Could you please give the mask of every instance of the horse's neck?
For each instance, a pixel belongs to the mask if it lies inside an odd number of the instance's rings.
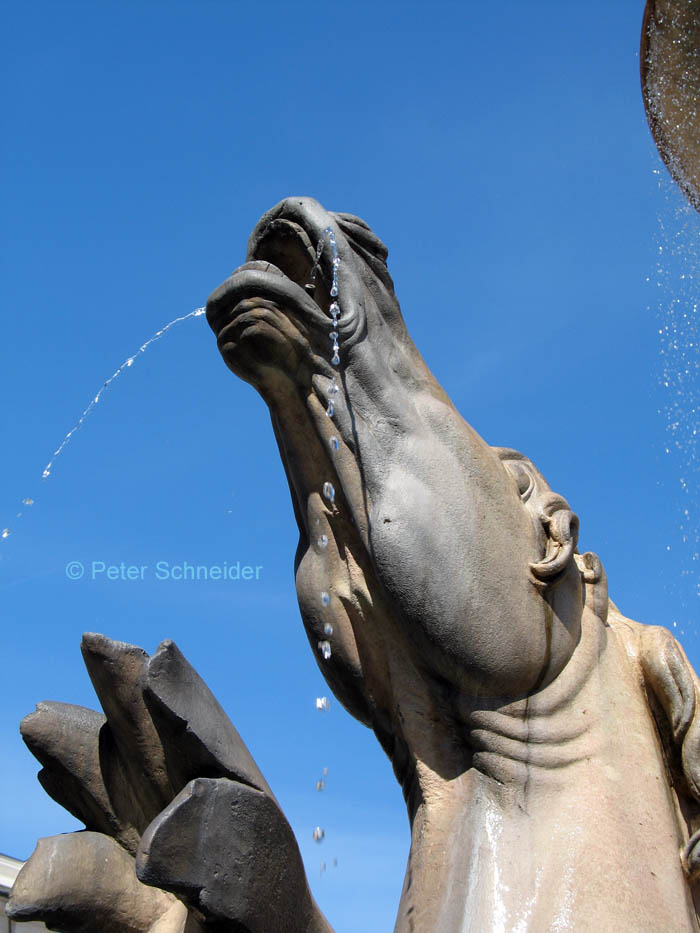
[[[473,754],[471,767],[447,781],[420,762],[416,767],[422,795],[412,823],[412,845],[397,930],[534,931],[545,930],[698,930],[679,856],[684,834],[637,668],[617,633],[589,615],[574,656],[557,680],[530,699],[483,708],[465,707],[463,720]]]

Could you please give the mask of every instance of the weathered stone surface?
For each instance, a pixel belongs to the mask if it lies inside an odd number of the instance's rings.
[[[43,702],[37,705],[36,711],[23,719],[20,728],[24,741],[44,767],[37,777],[49,795],[85,824],[87,828],[113,836],[131,853],[135,854],[140,835],[134,826],[119,819],[115,812],[103,777],[104,748],[108,741],[106,719],[103,715],[85,708],[62,703]]]
[[[137,810],[131,817],[134,823],[141,832],[172,798],[174,793],[167,770],[162,744],[144,700],[143,691],[148,655],[140,648],[93,633],[83,635],[81,648],[87,669],[96,692],[107,718],[127,783],[132,787],[138,787]]]
[[[187,661],[174,643],[168,640],[162,643],[158,650],[148,662],[144,684],[146,701],[166,751],[169,772],[174,787],[181,788],[196,777],[224,776],[246,783],[272,797],[270,789],[237,731],[202,679]]]
[[[145,882],[174,892],[184,897],[211,920],[242,924],[245,929],[262,933],[295,933],[299,931],[330,931],[314,904],[306,886],[305,873],[294,835],[275,802],[267,795],[251,787],[225,779],[200,779],[191,782],[151,825],[142,839],[137,859],[137,875]]]
[[[647,0],[643,21],[640,60],[643,95],[648,121],[659,151],[671,174],[695,208],[700,208],[700,1],[696,0]]]
[[[285,931],[292,933],[327,933],[330,929],[311,896],[294,835],[250,753],[207,687],[171,640],[163,643],[153,657],[133,646],[93,634],[83,636],[83,654],[107,716],[62,703],[43,703],[22,722],[22,736],[42,764],[41,782],[55,798],[85,822],[88,831],[42,840],[18,877],[9,902],[8,914],[17,920],[38,919],[67,933],[175,933]],[[159,797],[169,789],[164,805],[153,812]],[[148,886],[137,880],[137,870]]]
[[[36,850],[20,872],[13,887],[10,901],[6,909],[8,916],[14,921],[41,920],[50,927],[70,933],[147,933],[158,920],[172,910],[177,901],[172,895],[140,883],[134,873],[134,860],[113,839],[98,833],[84,832],[40,839]]]

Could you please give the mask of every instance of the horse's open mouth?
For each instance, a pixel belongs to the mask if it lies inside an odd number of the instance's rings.
[[[322,327],[328,323],[329,317],[331,273],[329,251],[325,250],[317,262],[317,248],[304,228],[298,222],[277,217],[256,233],[256,242],[247,262],[240,267],[220,286],[210,296],[207,303],[207,318],[221,345],[236,327],[238,318],[252,309],[257,299],[274,304],[291,317],[302,332],[306,332],[315,325]]]

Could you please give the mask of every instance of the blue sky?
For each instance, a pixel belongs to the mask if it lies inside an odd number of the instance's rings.
[[[676,629],[695,665],[700,666],[698,619],[697,336],[698,222],[667,180],[646,126],[637,76],[642,2],[539,3],[382,3],[84,2],[14,4],[5,14],[0,61],[6,94],[1,118],[4,227],[0,359],[3,443],[0,524],[13,532],[0,546],[3,653],[0,851],[26,858],[37,836],[70,830],[75,824],[45,797],[34,777],[37,766],[18,738],[17,723],[41,698],[95,705],[78,647],[82,631],[95,630],[154,650],[161,638],[174,638],[227,709],[289,815],[303,849],[315,894],[337,930],[390,930],[398,901],[409,840],[401,793],[373,736],[334,705],[329,715],[315,712],[314,698],[325,691],[298,618],[292,575],[296,533],[289,496],[264,406],[253,390],[226,371],[203,317],[181,323],[110,388],[44,483],[40,471],[106,377],[164,323],[193,309],[242,261],[249,230],[264,211],[286,195],[303,194],[365,218],[390,247],[389,264],[410,332],[431,368],[467,419],[490,442],[526,452],[581,517],[580,547],[598,552],[607,570],[612,597],[626,615]],[[69,561],[144,564],[185,562],[262,565],[259,582],[67,580]],[[317,795],[313,783],[328,766],[327,791]],[[321,847],[310,840],[317,822],[327,830]],[[36,502],[17,520],[25,496]]]

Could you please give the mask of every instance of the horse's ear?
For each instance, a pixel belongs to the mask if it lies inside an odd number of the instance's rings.
[[[529,459],[517,451],[505,448],[494,448],[504,466],[515,481],[521,500],[542,533],[543,551],[541,556],[529,565],[533,584],[543,590],[559,583],[574,565],[580,571],[586,589],[600,583],[605,577],[600,560],[590,552],[580,557],[577,553],[579,520],[563,497],[553,492],[544,477]],[[601,600],[596,598],[596,610],[604,608],[597,605]],[[603,619],[607,613],[603,610]]]
[[[515,479],[522,502],[544,533],[544,552],[540,558],[530,564],[533,583],[540,588],[545,588],[559,582],[574,563],[579,527],[578,517],[573,513],[565,499],[552,491],[543,476],[530,460],[515,450],[496,448],[496,452],[507,470]]]
[[[590,605],[596,616],[606,625],[610,603],[608,592],[607,576],[600,559],[595,553],[589,551],[582,555],[576,554],[575,559],[582,577],[584,605]]]

